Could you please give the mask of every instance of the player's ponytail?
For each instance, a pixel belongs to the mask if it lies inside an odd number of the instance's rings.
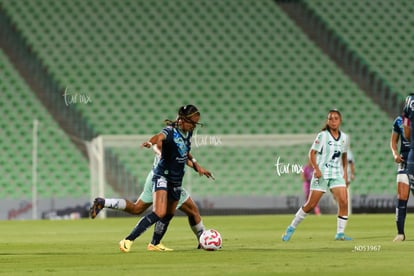
[[[169,119],[165,119],[164,121],[164,125],[165,124],[168,126],[176,127],[175,126],[177,122],[178,121],[173,121]]]

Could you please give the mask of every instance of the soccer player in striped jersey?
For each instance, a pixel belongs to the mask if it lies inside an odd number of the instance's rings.
[[[398,164],[397,175],[396,182],[397,180],[396,224],[397,230],[397,235],[393,241],[405,241],[405,232],[404,232],[407,208],[407,204],[409,197],[409,191],[410,193],[408,176],[406,170],[406,161],[408,156],[409,150],[409,142],[404,136],[403,116],[397,116],[393,123],[393,126],[390,141],[390,147],[393,155],[394,161]],[[398,143],[400,140],[400,149],[398,152]]]
[[[301,223],[305,217],[319,202],[324,193],[329,189],[338,203],[337,230],[334,240],[353,240],[344,234],[348,218],[347,175],[347,151],[350,143],[348,135],[339,130],[342,120],[341,114],[338,110],[334,109],[329,111],[325,127],[318,134],[311,147],[309,154],[310,163],[314,169],[314,174],[311,183],[310,194],[308,199],[304,205],[300,207],[286,231],[282,236],[282,241],[289,241],[300,222]]]

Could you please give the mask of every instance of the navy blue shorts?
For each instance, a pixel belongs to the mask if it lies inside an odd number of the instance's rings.
[[[179,200],[181,196],[182,188],[181,183],[176,183],[170,182],[165,178],[161,176],[155,175],[154,175],[152,180],[153,184],[153,192],[160,190],[166,190],[168,195],[168,199],[174,201],[179,201]]]

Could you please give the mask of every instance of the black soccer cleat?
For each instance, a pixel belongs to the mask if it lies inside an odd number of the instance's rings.
[[[93,203],[93,204],[90,209],[90,217],[93,219],[98,215],[100,211],[104,208],[105,200],[104,198],[98,198],[100,197],[96,198],[95,199]]]

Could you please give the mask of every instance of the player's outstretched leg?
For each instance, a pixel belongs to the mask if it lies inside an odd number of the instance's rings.
[[[290,240],[297,226],[303,221],[307,214],[303,209],[303,207],[299,208],[294,217],[291,223],[287,228],[285,232],[282,236],[282,241],[284,241],[286,242]]]

